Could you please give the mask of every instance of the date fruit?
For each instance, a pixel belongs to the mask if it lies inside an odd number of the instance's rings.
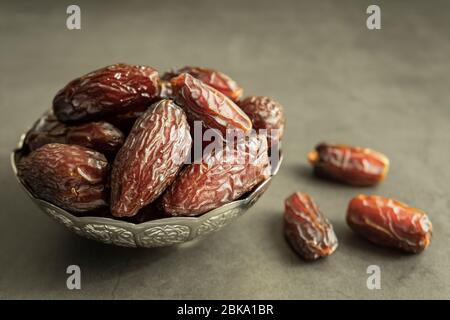
[[[376,244],[389,247],[397,248],[407,252],[418,253],[427,248],[431,240],[432,232],[432,225],[426,213],[418,209],[410,207],[399,201],[381,196],[358,195],[350,201],[347,213],[347,223],[356,233]]]
[[[320,210],[312,198],[307,193],[296,192],[285,200],[284,227],[284,231],[286,238],[292,247],[300,256],[306,260],[314,260],[331,255],[335,251],[338,246],[338,241],[332,226],[328,220]]]
[[[72,127],[70,127],[67,133],[66,140],[67,144],[74,144],[93,149],[109,156],[114,156],[118,151],[124,142],[124,137],[123,133],[112,125],[106,122],[92,122]]]
[[[137,119],[148,109],[148,106],[142,106],[126,113],[119,114],[106,117],[105,120],[113,125],[126,135],[128,135]]]
[[[225,95],[234,101],[238,101],[241,97],[243,93],[242,87],[235,81],[225,74],[216,70],[209,68],[187,66],[178,70],[165,73],[162,77],[165,80],[169,80],[183,73],[187,73]]]
[[[107,160],[102,154],[84,147],[79,146],[54,143],[50,143],[43,146],[32,152],[27,156],[21,159],[18,165],[18,172],[20,177],[29,187],[37,198],[45,200],[66,210],[76,213],[81,213],[98,209],[107,205],[108,193],[106,189],[106,184],[109,173],[109,166]]]
[[[269,139],[269,143],[273,144],[281,140],[284,132],[285,119],[282,105],[276,101],[268,97],[260,96],[249,96],[239,103],[240,108],[248,115],[252,122],[253,128],[257,130],[266,128]]]
[[[389,160],[385,155],[367,148],[363,148],[339,144],[334,145],[332,144],[320,143],[314,150],[308,154],[308,160],[312,165],[316,174],[321,177],[327,178],[351,185],[356,186],[372,186],[382,181],[385,177],[389,169]]]
[[[35,150],[46,144],[51,143],[66,143],[67,126],[56,118],[53,113],[47,112],[39,119],[27,133],[24,141],[24,145],[31,151]]]
[[[190,150],[192,141],[185,113],[172,100],[162,100],[153,104],[135,123],[123,146],[119,151],[114,162],[111,180],[111,210],[113,215],[117,217],[133,216],[142,208],[152,202],[172,183],[188,155]]]
[[[123,133],[112,125],[106,122],[92,122],[73,126],[69,126],[59,121],[51,112],[47,112],[39,119],[27,133],[24,143],[29,151],[33,151],[46,144],[52,143],[71,144],[80,145],[110,156],[116,155],[115,154],[123,143],[124,139]]]
[[[159,76],[156,70],[150,67],[124,64],[120,63],[99,69],[72,81],[57,93],[53,101],[53,109],[55,114],[60,121],[68,123],[70,122],[98,120],[107,115],[110,115],[129,112],[138,107],[151,104],[153,98],[157,97],[159,93]]]
[[[270,165],[267,150],[267,142],[265,138],[251,135],[233,146],[230,142],[220,149],[214,149],[203,157],[200,163],[194,163],[186,167],[162,197],[161,204],[164,211],[170,216],[198,216],[229,202],[237,199],[270,176]]]
[[[172,89],[177,101],[185,110],[191,123],[196,120],[201,121],[207,128],[218,129],[226,136],[226,129],[235,129],[242,130],[243,133],[249,133],[252,127],[251,121],[245,113],[231,100],[223,94],[199,80],[186,73],[183,73],[171,80]]]

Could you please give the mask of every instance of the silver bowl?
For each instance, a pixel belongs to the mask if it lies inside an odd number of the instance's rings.
[[[16,165],[21,156],[25,134],[23,134],[17,148],[11,154],[11,162],[12,168],[19,183],[39,208],[52,218],[80,236],[106,243],[126,247],[142,247],[146,248],[168,246],[183,243],[197,238],[218,230],[245,213],[248,209],[252,207],[261,196],[268,188],[273,177],[278,171],[282,161],[281,147],[279,160],[273,171],[273,175],[260,184],[243,198],[226,204],[199,217],[172,217],[148,221],[137,224],[109,218],[90,216],[78,217],[46,201],[36,198],[19,177]]]

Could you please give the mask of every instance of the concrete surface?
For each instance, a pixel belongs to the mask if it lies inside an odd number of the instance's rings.
[[[387,299],[420,298],[450,298],[450,200],[449,196],[450,120],[450,26],[448,1],[255,1],[129,1],[105,4],[76,1],[82,9],[82,31],[68,31],[65,26],[67,2],[48,2],[2,1],[0,5],[0,120],[0,198],[0,298],[268,298],[283,299],[382,298]],[[70,233],[38,211],[16,183],[9,166],[9,154],[23,130],[49,106],[55,92],[69,80],[93,69],[119,61],[152,65],[160,70],[187,64],[213,66],[231,75],[245,87],[247,93],[273,96],[286,107],[288,126],[284,144],[285,161],[271,188],[252,210],[233,224],[201,241],[189,246],[150,250],[121,249],[91,242]],[[391,196],[428,211],[434,226],[434,234],[430,249],[419,255],[406,255],[373,246],[353,235],[344,220],[348,199],[361,192]],[[353,188],[314,179],[304,155],[322,139],[371,147],[387,154],[392,161],[392,169],[385,183],[375,188]],[[296,189],[311,193],[334,224],[340,243],[338,251],[332,256],[316,263],[303,263],[286,244],[281,233],[283,200]],[[380,3],[382,11],[382,30],[370,32],[365,25],[367,5]],[[78,264],[82,271],[82,291],[66,290],[66,266]],[[381,290],[368,290],[366,268],[373,264],[381,267]]]

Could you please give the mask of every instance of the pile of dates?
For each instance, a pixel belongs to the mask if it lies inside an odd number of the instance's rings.
[[[394,248],[411,253],[418,253],[427,248],[430,243],[432,234],[432,225],[426,213],[419,209],[414,208],[394,199],[377,195],[366,195],[360,194],[350,200],[347,211],[346,221],[350,228],[363,237],[377,245]],[[308,159],[313,167],[314,172],[317,176],[353,186],[366,187],[376,185],[384,180],[389,169],[389,161],[386,156],[371,149],[339,144],[321,143],[312,151],[308,155]],[[324,215],[310,195],[302,192],[296,192],[285,200],[284,227],[284,235],[291,246],[304,260],[313,260],[331,255],[338,248],[338,241],[331,223]]]
[[[271,175],[270,152],[282,137],[285,122],[282,105],[267,97],[252,96],[242,99],[243,90],[235,81],[221,72],[209,68],[187,67],[160,75],[152,67],[123,64],[115,64],[92,72],[70,82],[54,96],[52,111],[43,115],[28,132],[24,141],[24,155],[18,164],[19,175],[35,196],[77,215],[110,216],[140,222],[157,218],[177,216],[198,216],[241,197]],[[208,130],[212,130],[216,148],[211,148],[203,139]],[[229,132],[241,133],[233,137],[232,143],[226,138]],[[196,158],[195,146],[200,148],[201,159]],[[256,130],[263,130],[264,134],[254,134]],[[201,136],[194,139],[196,129]]]

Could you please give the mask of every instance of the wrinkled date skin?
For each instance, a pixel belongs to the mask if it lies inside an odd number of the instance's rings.
[[[50,143],[66,143],[66,135],[68,129],[66,125],[58,120],[51,112],[47,112],[39,119],[27,133],[24,141],[24,145],[31,151],[35,150],[44,145]]]
[[[110,123],[120,130],[124,135],[128,135],[137,119],[148,109],[148,106],[142,106],[126,113],[119,114],[111,116],[106,117],[105,120],[109,123]]]
[[[338,248],[338,241],[332,226],[328,220],[320,210],[312,198],[308,194],[297,192],[285,200],[284,227],[285,236],[292,247],[300,256],[306,260],[314,260],[331,255]]]
[[[18,165],[18,171],[21,178],[30,188],[35,196],[74,213],[81,213],[98,209],[107,205],[108,193],[106,189],[107,178],[109,174],[109,166],[105,157],[100,153],[81,146],[52,143],[47,144],[32,152],[27,156],[21,159]]]
[[[252,134],[247,140],[233,146],[227,145],[223,148],[205,155],[200,163],[194,163],[186,167],[162,197],[161,206],[168,216],[198,216],[229,202],[237,199],[270,176],[270,165],[268,157],[266,139]]]
[[[285,121],[284,110],[281,104],[271,98],[262,96],[249,96],[239,103],[239,105],[244,112],[248,115],[252,122],[253,128],[257,130],[262,129],[267,129],[268,137],[274,142],[268,141],[271,145],[281,140],[284,132]]]
[[[72,127],[70,127],[67,133],[66,140],[68,144],[74,144],[93,149],[109,156],[114,156],[118,151],[124,142],[124,137],[123,133],[112,125],[106,122],[92,122]]]
[[[191,123],[196,120],[201,121],[208,128],[219,129],[225,137],[227,129],[238,129],[245,133],[249,133],[252,128],[251,121],[245,113],[230,99],[215,89],[186,73],[184,73],[172,79],[171,78],[172,89],[178,103],[183,107],[187,114]]]
[[[210,68],[196,67],[187,66],[178,70],[165,73],[162,77],[165,80],[169,80],[183,73],[189,74],[195,78],[212,87],[226,96],[232,100],[236,102],[242,97],[243,91],[242,87],[235,81],[225,74],[216,70]]]
[[[351,185],[356,186],[371,186],[383,181],[389,169],[389,160],[385,155],[367,148],[363,148],[338,144],[337,145],[322,143],[317,146],[316,149],[308,154],[308,159],[314,168],[315,173],[319,176],[327,178]]]
[[[125,113],[143,105],[149,105],[153,98],[157,97],[159,93],[159,76],[156,70],[150,67],[122,64],[116,64],[99,69],[72,81],[57,93],[53,101],[53,109],[55,114],[60,121],[69,123],[70,122],[98,120],[107,115]]]
[[[418,209],[410,207],[400,201],[380,196],[375,196],[359,195],[350,201],[347,213],[347,223],[355,232],[373,243],[384,246],[396,248],[411,253],[418,253],[427,248],[431,240],[432,232],[432,225],[426,213]]]
[[[172,183],[188,155],[191,147],[192,141],[186,116],[182,109],[170,100],[161,100],[150,107],[135,123],[123,146],[119,151],[114,162],[111,181],[112,194],[111,201],[111,210],[114,217],[134,216],[142,208],[153,201]]]
[[[33,151],[46,144],[52,143],[73,144],[83,146],[94,150],[109,156],[115,155],[123,143],[124,139],[123,133],[112,125],[106,122],[92,122],[73,126],[69,126],[61,122],[51,113],[46,113],[41,117],[27,133],[24,143],[29,151]]]

